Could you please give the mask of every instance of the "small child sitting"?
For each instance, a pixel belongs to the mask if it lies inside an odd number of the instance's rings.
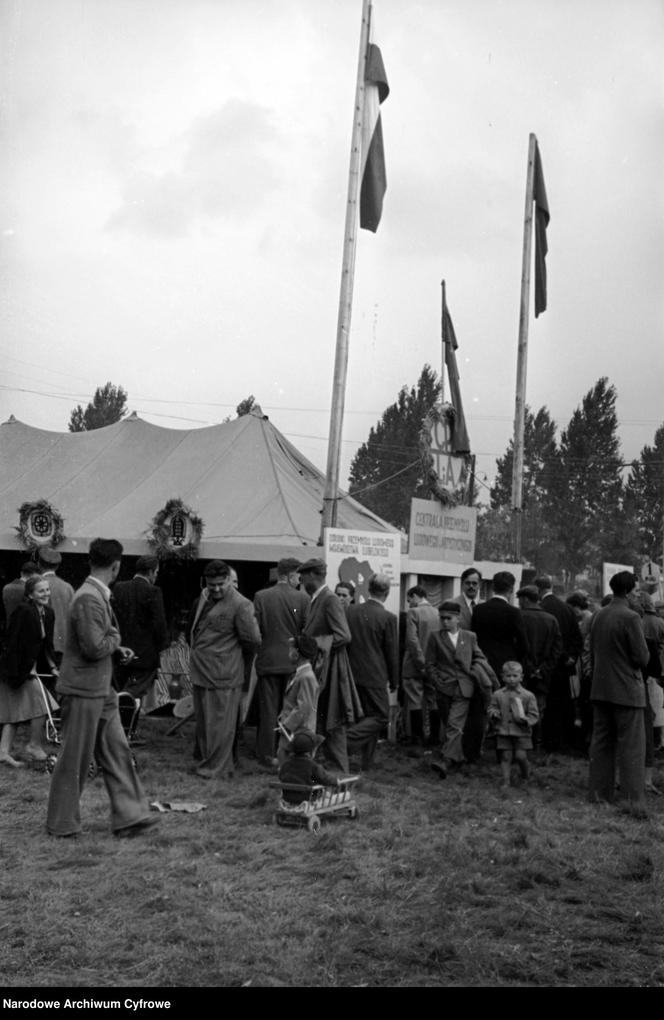
[[[313,754],[324,738],[318,737],[310,730],[300,729],[294,733],[290,743],[290,755],[279,768],[279,781],[285,786],[294,785],[311,788],[314,784],[337,788],[339,784],[338,778],[325,770],[322,766],[313,760]],[[286,788],[282,790],[282,798],[287,804],[296,805],[307,799],[303,791],[290,790]]]
[[[500,759],[503,780],[502,787],[506,788],[510,786],[512,760],[516,761],[522,777],[527,780],[529,776],[529,766],[526,750],[533,748],[531,731],[540,718],[535,695],[522,686],[523,674],[521,665],[514,661],[507,661],[502,668],[501,677],[504,687],[493,693],[488,713],[496,739],[496,749]]]

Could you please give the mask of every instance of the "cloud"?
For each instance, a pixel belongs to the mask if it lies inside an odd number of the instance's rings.
[[[196,227],[211,219],[247,217],[256,211],[280,185],[281,175],[277,162],[280,134],[274,123],[270,109],[234,99],[208,116],[197,119],[179,141],[182,152],[179,169],[159,172],[151,169],[138,169],[126,180],[122,189],[122,204],[110,217],[107,226],[111,229],[164,238],[186,237]]]

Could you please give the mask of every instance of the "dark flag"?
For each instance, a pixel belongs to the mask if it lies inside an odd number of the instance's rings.
[[[445,357],[445,362],[449,379],[452,405],[455,411],[455,417],[451,440],[452,454],[457,455],[470,453],[470,442],[461,400],[460,380],[457,365],[455,352],[458,346],[453,324],[446,305],[443,311],[443,338]]]
[[[539,148],[536,142],[535,153],[533,197],[535,204],[535,318],[547,308],[547,285],[546,264],[545,260],[548,249],[546,230],[550,217]]]
[[[383,199],[386,189],[386,177],[380,106],[390,92],[380,50],[375,44],[370,43],[368,49],[365,74],[364,111],[362,137],[362,162],[360,204],[360,227],[375,232],[381,219]]]

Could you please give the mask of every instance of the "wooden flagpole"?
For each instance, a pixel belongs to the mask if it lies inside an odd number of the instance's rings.
[[[324,492],[321,533],[319,544],[323,544],[325,527],[336,527],[340,466],[341,444],[346,385],[357,235],[358,231],[362,135],[364,108],[365,72],[370,28],[371,0],[363,0],[362,20],[351,147],[348,191],[336,343],[325,488]]]
[[[534,188],[534,168],[537,143],[536,136],[531,133],[529,137],[529,145],[525,207],[520,309],[513,446],[512,505],[514,517],[514,562],[520,562],[522,543],[522,503],[526,386],[528,330],[532,240]]]
[[[446,299],[446,287],[444,278],[441,282],[441,289],[442,293],[441,300],[441,329],[442,351],[442,358],[440,380],[440,392],[439,399],[441,404],[444,403],[444,383],[446,367],[446,344],[448,340],[446,333],[445,319]]]

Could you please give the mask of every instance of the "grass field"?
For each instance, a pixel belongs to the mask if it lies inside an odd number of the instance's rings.
[[[650,819],[641,821],[610,807],[585,802],[586,761],[559,756],[533,769],[531,784],[503,792],[492,752],[481,765],[441,782],[424,761],[409,759],[401,748],[380,744],[376,768],[356,787],[360,819],[324,818],[321,835],[273,824],[275,793],[244,747],[241,773],[231,782],[203,781],[191,775],[191,726],[166,737],[172,719],[152,717],[141,723],[148,745],[135,752],[150,801],[194,801],[207,805],[200,813],[168,812],[155,829],[133,840],[114,840],[108,827],[108,805],[102,780],[91,781],[83,797],[84,834],[75,841],[50,839],[43,830],[49,777],[33,769],[1,770],[2,835],[0,852],[2,976],[4,988],[151,988],[261,986],[322,987],[664,986],[664,931],[662,920],[664,797],[649,799]]]

